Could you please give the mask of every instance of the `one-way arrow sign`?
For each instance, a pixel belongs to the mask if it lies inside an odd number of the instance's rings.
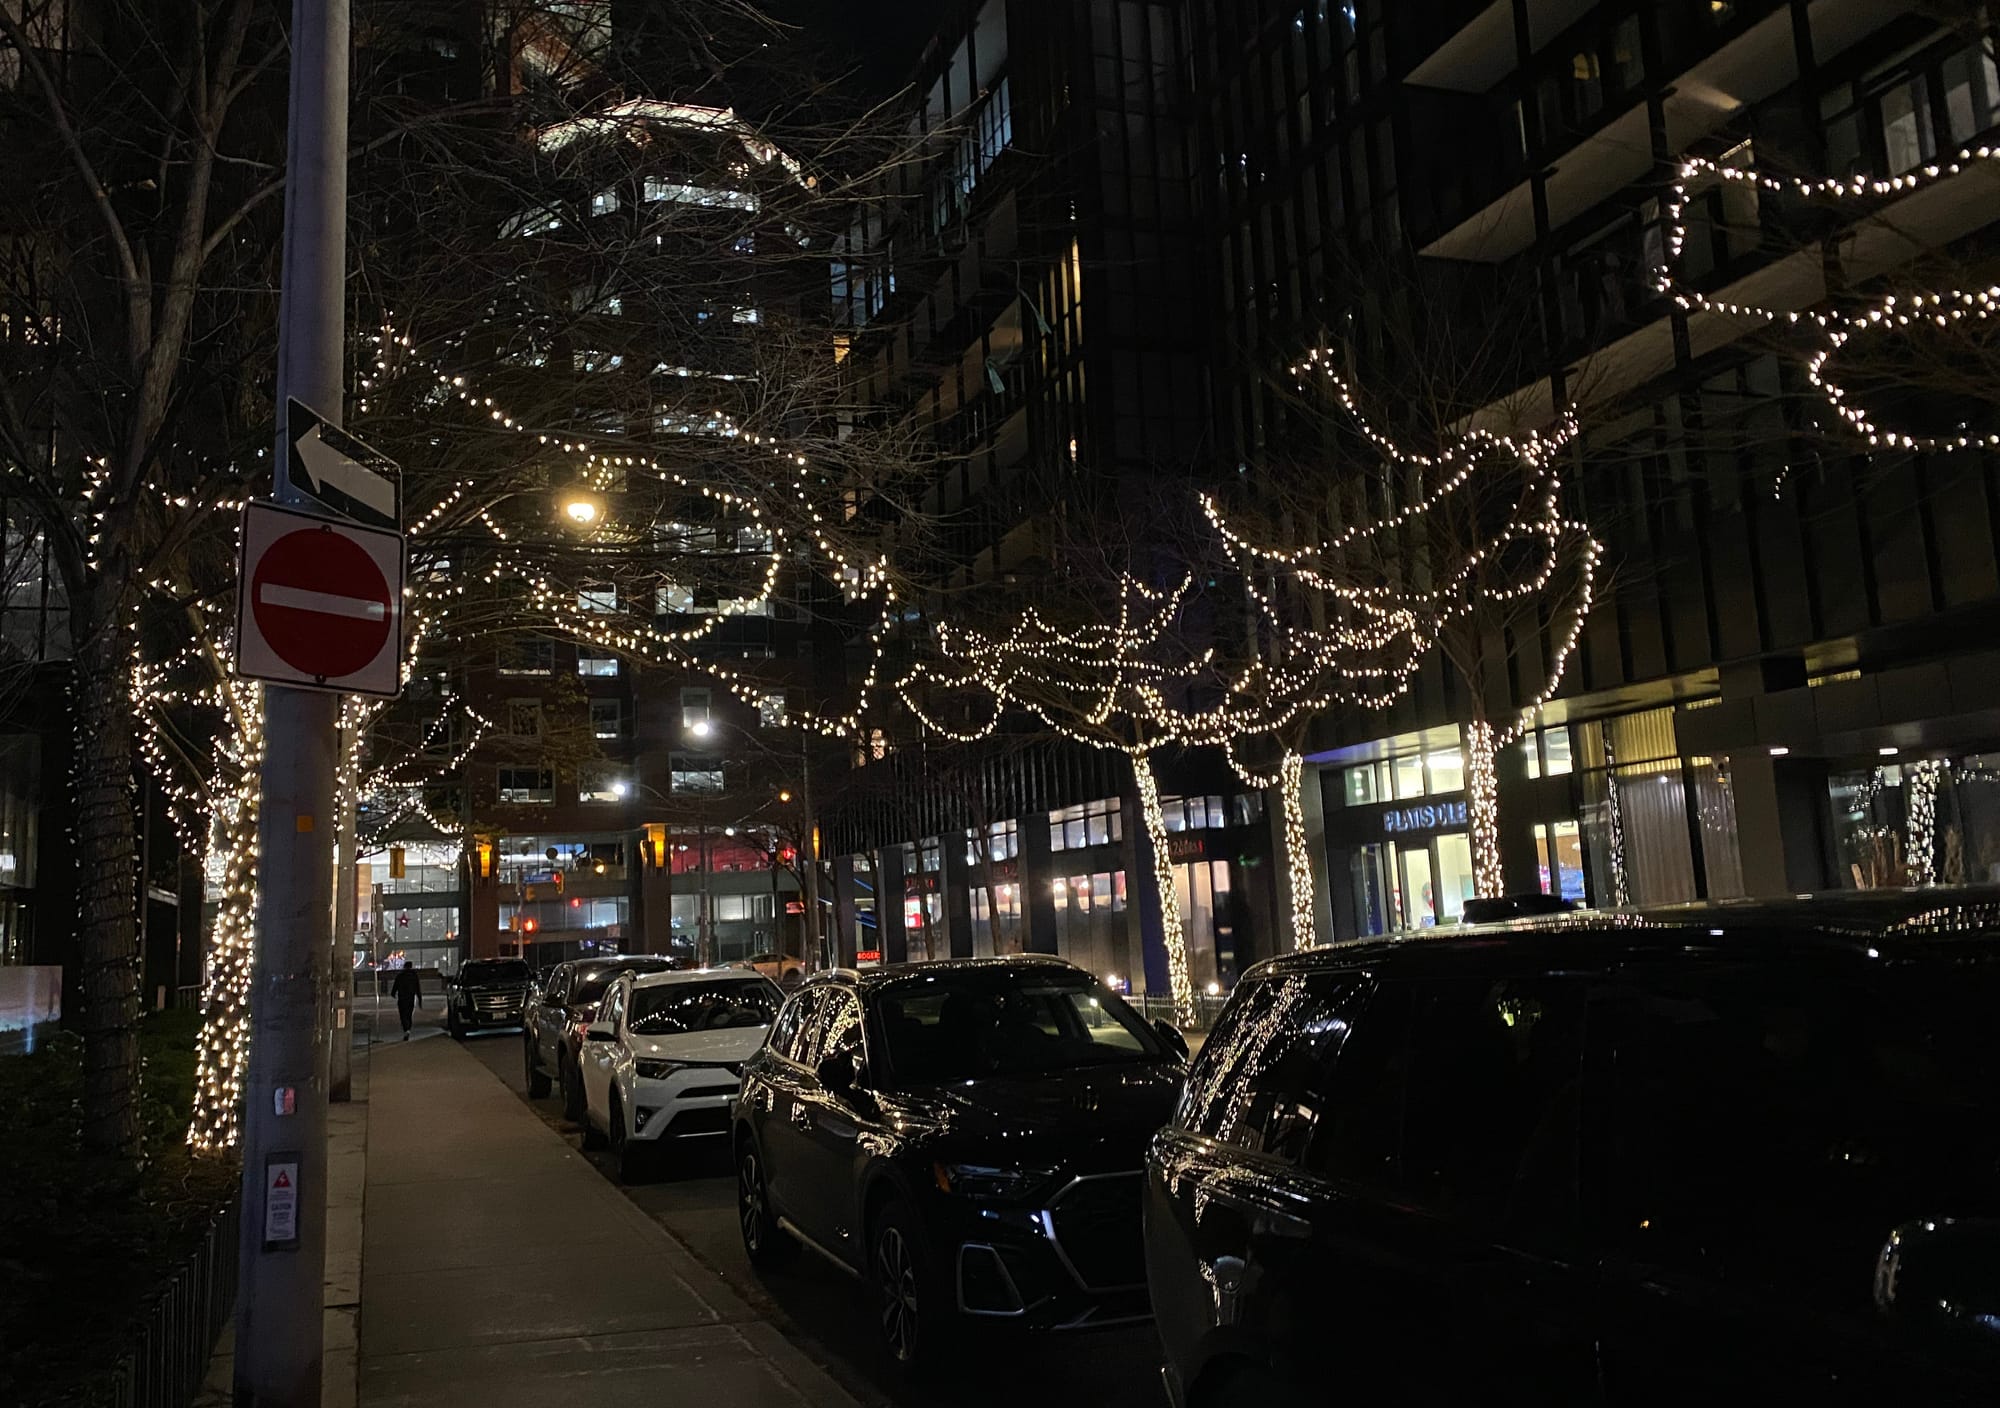
[[[287,421],[291,477],[294,485],[329,511],[363,524],[400,532],[400,471],[394,462],[333,425],[296,399],[287,399]]]

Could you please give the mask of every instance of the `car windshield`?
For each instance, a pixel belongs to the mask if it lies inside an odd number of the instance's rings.
[[[884,988],[874,1001],[895,1077],[907,1086],[1167,1058],[1167,1050],[1143,1020],[1115,995],[1085,974],[963,970],[909,976]]]
[[[667,1036],[703,1031],[763,1027],[769,1025],[784,998],[777,988],[761,976],[708,981],[667,983],[634,988],[627,1028],[636,1035]]]
[[[527,963],[521,960],[476,960],[465,963],[460,972],[461,983],[468,985],[494,985],[515,983],[526,984],[531,981],[531,971]]]
[[[582,969],[577,972],[573,988],[568,1000],[573,1003],[584,1004],[598,1002],[610,984],[623,972],[653,973],[671,971],[674,966],[671,961],[662,959]]]

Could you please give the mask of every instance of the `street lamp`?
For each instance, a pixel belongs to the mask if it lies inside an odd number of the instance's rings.
[[[706,718],[696,720],[688,725],[687,730],[690,735],[699,739],[708,739],[714,732],[713,724]]]
[[[582,486],[574,486],[563,492],[560,508],[563,516],[573,527],[588,528],[598,523],[604,514],[604,504],[601,496]]]

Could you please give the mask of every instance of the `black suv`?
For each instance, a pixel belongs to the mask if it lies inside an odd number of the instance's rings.
[[[552,1079],[561,1089],[564,1114],[572,1123],[583,1124],[584,1098],[577,1063],[585,1033],[607,989],[619,974],[674,971],[682,965],[672,958],[652,955],[617,955],[563,962],[550,969],[541,985],[530,992],[523,1017],[524,1075],[530,1096],[539,1098],[549,1094]]]
[[[525,999],[534,977],[528,964],[522,959],[478,959],[465,962],[447,987],[446,1000],[447,1025],[451,1035],[460,1039],[473,1029],[522,1026]]]
[[[1177,1116],[1148,1157],[1145,1256],[1172,1399],[1189,1408],[1320,1403],[1356,1387],[1399,1404],[1994,1403],[2000,1353],[2000,1039],[2000,902],[1960,906],[1935,893],[1875,905],[1823,901],[1548,919],[1403,941],[1365,941],[1269,961],[1248,973],[1194,1066]]]
[[[743,1241],[752,1263],[768,1268],[806,1245],[877,1287],[887,1348],[905,1363],[934,1359],[965,1316],[1039,1329],[1101,1325],[1145,1316],[1138,1204],[1146,1142],[1170,1115],[1183,1078],[1185,1047],[1172,1029],[1150,1025],[1090,974],[1050,957],[950,961],[816,976],[785,1002],[765,1048],[746,1066],[732,1121]]]

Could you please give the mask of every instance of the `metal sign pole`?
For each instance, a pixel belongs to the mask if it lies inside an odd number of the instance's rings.
[[[234,1404],[316,1408],[320,1405],[326,1188],[327,1046],[324,1029],[330,950],[337,694],[267,685],[251,1041],[243,1131],[243,1219],[234,1357]],[[349,0],[294,0],[276,406],[295,396],[337,418],[342,401],[349,29]],[[289,473],[290,427],[280,424],[276,438],[275,493],[281,504],[305,502]]]

